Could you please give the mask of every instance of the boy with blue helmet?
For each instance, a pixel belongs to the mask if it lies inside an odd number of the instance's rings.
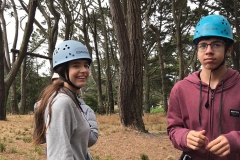
[[[204,17],[197,23],[194,34],[193,42],[195,45],[198,58],[202,66],[201,70],[194,72],[175,84],[171,91],[167,116],[168,123],[167,132],[175,148],[184,151],[180,159],[191,160],[240,160],[240,124],[239,126],[240,118],[240,94],[239,90],[240,86],[240,76],[238,71],[226,67],[225,61],[226,57],[230,56],[232,51],[234,42],[232,30],[230,24],[226,18],[220,15],[209,15]]]

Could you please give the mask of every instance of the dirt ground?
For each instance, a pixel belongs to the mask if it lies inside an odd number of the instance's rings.
[[[166,123],[165,116],[162,114],[149,115],[151,114],[143,116],[145,126],[149,133],[144,133],[138,132],[134,130],[122,127],[120,124],[118,115],[104,116],[97,116],[99,128],[99,138],[96,144],[88,149],[94,158],[94,160],[147,160],[147,158],[143,159],[147,156],[149,160],[177,160],[181,152],[175,149],[174,149],[166,133]],[[33,146],[31,137],[32,133],[33,125],[33,115],[7,115],[7,121],[0,121],[0,160],[42,160],[46,159],[45,152],[45,146]]]

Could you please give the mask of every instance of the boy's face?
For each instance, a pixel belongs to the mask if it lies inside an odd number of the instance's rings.
[[[216,38],[209,38],[211,39],[203,40],[199,41],[198,45],[197,46],[197,52],[198,58],[203,68],[210,70],[212,70],[218,67],[223,61],[225,57],[230,55],[231,53],[232,47],[229,48],[225,54],[226,46],[226,45],[224,41],[220,39]]]

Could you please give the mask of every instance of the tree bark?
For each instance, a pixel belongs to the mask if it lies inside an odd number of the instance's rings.
[[[26,79],[25,81],[26,73],[26,59],[25,57],[22,63],[21,70],[21,98],[20,109],[20,113],[23,114],[25,113],[26,99]]]
[[[232,58],[234,66],[233,65],[233,69],[235,69],[239,71],[240,71],[240,55],[239,57],[240,49],[240,30],[238,18],[240,16],[238,15],[239,9],[237,0],[233,0],[234,6],[234,13],[235,17],[234,17],[235,19],[234,24],[236,28],[236,33],[237,37],[236,35],[237,41],[237,42],[239,42],[234,44],[234,48],[232,54],[234,54],[234,56],[231,56],[235,58]],[[235,55],[234,53],[235,51]]]
[[[10,91],[11,95],[11,102],[10,107],[11,105],[11,110],[12,114],[19,114],[18,104],[17,100],[16,89],[16,85],[15,80],[14,80],[11,86],[11,93]],[[14,40],[13,42],[12,49],[16,49],[18,38],[19,25],[19,21],[18,17],[17,8],[15,4],[14,0],[11,0],[12,7],[13,9],[13,13],[15,21],[15,31]],[[12,57],[12,63],[14,63],[16,59],[15,54],[13,54]],[[7,44],[9,43],[4,43]]]
[[[149,70],[148,61],[147,63],[147,58],[145,58],[144,61],[144,75],[145,83],[144,87],[145,85],[144,92],[145,90],[144,95],[144,109],[145,113],[150,113],[150,107],[151,109],[150,104],[150,80],[148,74]]]
[[[104,114],[106,111],[103,105],[102,88],[101,83],[102,85],[101,76],[101,66],[99,56],[98,46],[97,39],[97,28],[96,15],[94,15],[94,25],[93,23],[94,27],[94,34],[93,32],[94,36],[93,35],[94,39],[94,43],[96,56],[97,68],[97,73],[96,73],[94,68],[92,69],[93,73],[93,77],[95,82],[96,82],[97,87],[98,99],[98,113],[100,114]],[[87,43],[88,45],[89,47],[89,43]]]
[[[5,101],[6,103],[5,98],[5,94],[4,79],[4,57],[5,59],[4,52],[3,42],[2,29],[0,24],[0,120],[6,120]]]
[[[164,55],[161,43],[160,34],[160,32],[157,27],[154,26],[150,23],[148,15],[149,13],[152,2],[152,0],[151,0],[146,14],[145,15],[145,19],[147,24],[155,34],[156,35],[155,39],[156,37],[157,49],[158,49],[159,63],[161,70],[162,87],[163,99],[163,103],[164,111],[167,112],[168,108],[168,102],[167,104],[168,100],[167,94],[166,77],[164,63],[163,55]]]
[[[14,63],[10,71],[4,80],[5,88],[5,92],[3,96],[5,98],[4,100],[5,102],[0,104],[0,109],[1,113],[0,120],[5,120],[6,118],[6,103],[10,86],[11,86],[16,76],[18,71],[20,68],[22,62],[26,55],[27,50],[30,37],[33,30],[33,26],[35,14],[37,6],[37,0],[30,0],[28,5],[29,9],[28,20],[25,28],[23,37],[19,53],[17,60]],[[3,112],[5,113],[2,113]]]
[[[106,81],[107,93],[106,91],[107,99],[107,112],[110,113],[114,113],[114,106],[112,83],[112,74],[110,66],[109,44],[107,30],[107,25],[106,25],[104,13],[101,5],[101,1],[99,0],[98,0],[100,13],[101,17],[103,35],[104,39],[104,44],[103,42],[104,48],[105,57],[106,75]]]
[[[118,104],[120,111],[120,115],[121,123],[125,126],[141,131],[146,132],[144,124],[142,118],[142,107],[143,85],[142,79],[143,73],[143,64],[142,41],[141,16],[140,4],[140,0],[135,0],[127,1],[127,21],[125,21],[121,7],[118,7],[122,5],[119,0],[109,0],[111,14],[118,43],[120,54],[120,71],[119,94],[119,100]]]
[[[182,5],[178,6],[178,13],[176,7],[176,2],[175,2],[176,0],[172,0],[172,12],[175,25],[176,29],[176,36],[177,48],[177,52],[179,60],[179,80],[183,79],[185,77],[184,70],[184,59],[182,45],[182,39],[181,26],[182,10],[184,7],[188,7],[186,6],[185,5],[187,1],[186,0],[182,1],[181,0],[181,4]],[[178,1],[180,0],[177,0]]]

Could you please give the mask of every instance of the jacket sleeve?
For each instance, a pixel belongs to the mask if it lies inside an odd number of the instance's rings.
[[[53,102],[52,109],[52,113],[51,120],[49,126],[47,125],[46,137],[47,143],[47,159],[50,160],[62,159],[67,160],[73,160],[73,154],[70,143],[70,139],[77,127],[77,121],[74,112],[73,107],[75,104],[69,97],[62,95],[63,96],[59,96],[57,100]],[[46,125],[49,121],[48,111],[48,107],[45,112],[45,118],[47,121]]]
[[[235,152],[240,153],[240,131],[232,131],[229,133],[223,135],[228,139],[230,146],[230,152]]]
[[[95,113],[94,112],[89,106],[85,104],[83,100],[80,100],[82,109],[85,117],[88,122],[90,126],[90,132],[88,146],[89,147],[93,146],[97,141],[98,139],[98,127]]]
[[[182,119],[182,115],[179,102],[178,96],[176,93],[176,92],[175,88],[173,88],[170,95],[168,110],[167,115],[167,123],[168,121],[167,131],[170,139],[174,147],[182,151],[184,151],[186,152],[191,150],[187,147],[186,140],[187,134],[188,134],[190,130],[186,128],[184,128],[183,120]]]

